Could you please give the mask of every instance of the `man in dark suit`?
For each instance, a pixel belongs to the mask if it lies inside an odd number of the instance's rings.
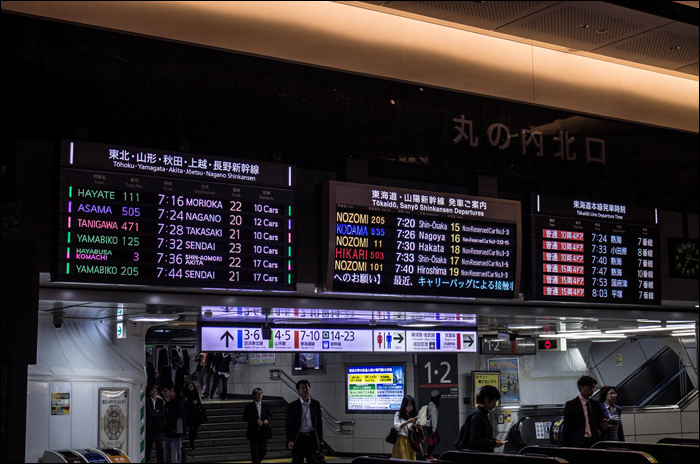
[[[268,421],[272,414],[271,410],[268,404],[262,402],[263,394],[261,388],[255,388],[252,393],[253,400],[245,406],[243,418],[248,424],[246,435],[247,439],[250,441],[250,445],[252,464],[260,464],[264,458],[267,452],[267,441],[271,436],[271,429]]]
[[[180,365],[180,359],[177,357],[173,357],[170,366],[167,366],[161,371],[159,379],[159,388],[162,390],[165,385],[174,384],[176,393],[181,393],[184,386],[184,369]]]
[[[153,443],[155,440],[157,453],[157,463],[164,463],[163,444],[163,430],[165,426],[165,420],[164,401],[157,396],[158,392],[158,386],[152,385],[148,390],[149,397],[146,401],[146,461],[150,461]]]
[[[323,444],[323,434],[321,408],[320,402],[310,398],[310,383],[306,380],[300,380],[296,385],[297,392],[301,398],[289,404],[285,422],[285,432],[288,449],[292,451],[292,464],[303,464],[305,457],[308,464],[314,464],[316,453]]]
[[[604,418],[599,402],[591,398],[596,386],[597,381],[589,376],[583,376],[576,382],[579,390],[579,395],[575,398],[566,402],[564,414],[562,437],[562,446],[568,447],[589,448],[595,443],[600,440],[600,431],[608,429],[607,419]]]

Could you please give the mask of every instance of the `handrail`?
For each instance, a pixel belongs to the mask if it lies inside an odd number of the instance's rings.
[[[323,403],[319,401],[321,405],[322,418],[331,428],[335,433],[354,433],[353,425],[354,427],[355,422],[350,420],[339,421],[327,410]],[[293,385],[297,383],[285,372],[280,369],[269,369],[269,380],[279,380],[294,392],[294,394],[298,396],[296,389]],[[285,378],[289,380],[292,385],[289,384]],[[328,418],[323,415],[324,412]],[[336,424],[338,428],[335,427]]]

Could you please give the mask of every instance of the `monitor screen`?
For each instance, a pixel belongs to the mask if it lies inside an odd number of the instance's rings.
[[[326,373],[326,363],[325,354],[317,353],[295,353],[293,363],[293,374],[301,374],[306,375],[311,374]]]
[[[348,365],[346,369],[346,413],[385,413],[398,411],[405,393],[404,375],[405,371],[404,365]]]

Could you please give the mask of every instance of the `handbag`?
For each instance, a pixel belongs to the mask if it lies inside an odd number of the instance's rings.
[[[390,431],[385,440],[387,443],[394,444],[396,443],[398,435],[398,432],[393,426],[390,430]]]
[[[428,440],[428,446],[431,447],[436,447],[440,440],[440,438],[437,432],[433,432],[429,435]]]
[[[323,450],[317,450],[315,456],[315,464],[326,464],[326,460],[325,456],[322,451]]]
[[[269,424],[263,424],[258,430],[259,438],[264,439],[271,439],[272,437],[272,430]]]

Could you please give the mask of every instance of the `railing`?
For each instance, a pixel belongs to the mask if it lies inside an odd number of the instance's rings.
[[[337,420],[326,408],[321,401],[322,419],[329,425],[334,432],[339,433],[347,433],[351,434],[355,432],[353,428],[355,422],[346,420],[342,421]],[[279,369],[269,369],[269,380],[279,380],[294,392],[294,394],[298,396],[295,386],[296,382],[286,373]]]

